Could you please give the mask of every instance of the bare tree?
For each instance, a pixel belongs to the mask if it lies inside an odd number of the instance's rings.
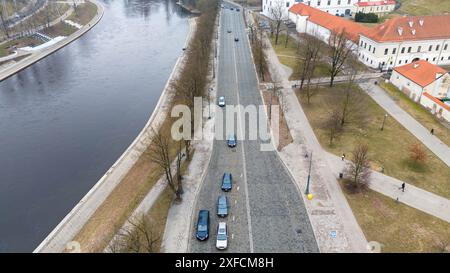
[[[160,242],[160,238],[155,234],[153,221],[147,216],[141,214],[141,217],[133,218],[127,220],[127,227],[120,229],[117,234],[113,241],[109,244],[107,248],[108,252],[113,253],[153,253],[158,251],[159,246]]]
[[[268,116],[269,114],[269,120],[271,120],[273,100],[274,96],[277,96],[279,91],[283,90],[282,89],[282,86],[281,81],[279,75],[275,74],[272,75],[272,81],[270,89],[270,96],[269,107],[269,111]]]
[[[10,37],[9,32],[9,28],[6,21],[7,13],[7,11],[5,9],[3,4],[0,4],[0,22],[2,25],[2,27],[4,32],[8,39]]]
[[[352,122],[359,122],[361,123],[364,119],[366,112],[365,108],[367,105],[365,96],[359,88],[355,85],[356,70],[352,70],[354,71],[349,75],[348,80],[344,88],[342,96],[339,104],[340,106],[340,118],[341,126],[343,126],[347,123]]]
[[[349,180],[352,184],[353,188],[358,190],[366,188],[370,182],[370,167],[368,153],[369,149],[367,144],[358,144],[352,152],[352,162],[348,163],[346,169],[346,173],[350,178]]]
[[[253,38],[252,40],[254,41],[252,45],[253,56],[257,71],[261,80],[263,81],[265,80],[265,76],[267,64],[267,57],[265,51],[265,46],[263,38],[263,32],[259,27],[259,22],[256,18],[255,22],[255,26],[252,33]]]
[[[331,63],[330,70],[329,68],[330,76],[330,87],[333,87],[335,77],[344,70],[344,65],[352,52],[354,51],[354,44],[347,38],[347,34],[344,28],[341,32],[336,32],[332,31],[331,35],[330,35],[328,43],[329,47],[329,56]]]
[[[423,149],[422,145],[418,144],[420,143],[414,143],[410,148],[410,159],[415,163],[423,164],[426,163],[427,155],[425,149]]]
[[[327,115],[326,119],[324,121],[324,126],[323,126],[327,133],[329,140],[329,146],[333,145],[333,141],[337,138],[339,137],[342,132],[342,127],[340,121],[340,114],[339,110],[335,107],[330,109],[332,110],[328,112]]]
[[[320,54],[323,43],[313,35],[305,35],[299,49],[298,59],[299,61],[299,67],[301,67],[300,76],[300,89],[302,89],[305,81],[306,80],[310,81],[314,74],[317,64],[321,58]],[[308,102],[309,104],[309,97]]]
[[[271,16],[274,21],[275,41],[275,45],[279,44],[278,43],[278,40],[281,29],[282,24],[285,19],[285,11],[284,13],[285,8],[284,5],[285,5],[284,1],[278,0],[274,1],[271,7],[270,8],[270,12]]]
[[[169,137],[158,131],[152,128],[152,140],[146,152],[145,153],[151,161],[157,164],[163,172],[170,189],[174,192],[177,201],[181,201],[181,192],[177,182],[173,178],[172,162],[170,155],[170,146]]]

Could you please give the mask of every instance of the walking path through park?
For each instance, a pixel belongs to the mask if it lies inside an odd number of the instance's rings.
[[[344,167],[346,161],[342,161],[340,157],[324,151],[315,135],[291,86],[287,84],[287,80],[290,74],[290,69],[282,65],[279,61],[275,52],[272,47],[268,43],[268,59],[271,66],[271,73],[278,73],[283,81],[284,90],[286,97],[287,104],[286,120],[292,136],[294,140],[294,145],[301,143],[307,145],[303,150],[313,151],[313,168],[319,168],[321,173],[331,172],[334,177],[327,181],[327,184],[332,184],[336,186],[330,193],[334,193],[336,198],[347,204],[346,200],[341,198],[342,193],[339,186],[336,182],[337,177]],[[450,222],[450,200],[411,185],[407,184],[403,193],[400,186],[404,182],[376,171],[372,171],[370,188],[373,190],[441,219]],[[423,142],[422,138],[426,139],[431,137],[429,132],[408,115],[393,102],[389,102],[390,98],[385,94],[383,90],[377,90],[374,96],[375,92],[370,92],[372,96],[381,97],[386,107],[390,108],[389,114],[398,116],[398,119],[403,119],[405,128],[411,127],[410,131]],[[300,146],[294,153],[285,159],[290,160],[298,159],[299,151],[303,151]],[[448,160],[449,153],[441,147],[439,153],[443,158]],[[434,149],[439,149],[439,140],[433,136],[434,141],[432,145]],[[300,168],[299,164],[290,163],[295,168]],[[377,93],[384,93],[385,98]],[[285,151],[288,145],[280,154],[286,153]],[[316,180],[315,183],[322,183]],[[418,135],[415,134],[417,129]],[[372,83],[375,87],[379,87]],[[447,145],[443,144],[448,149]]]
[[[360,83],[360,87],[378,103],[381,107],[385,109],[388,114],[395,119],[418,139],[448,166],[450,167],[450,148],[438,138],[430,133],[431,128],[426,128],[417,121],[399,106],[396,103],[380,86],[374,84],[371,80],[370,82]]]

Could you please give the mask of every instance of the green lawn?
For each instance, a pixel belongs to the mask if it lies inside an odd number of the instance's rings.
[[[382,82],[379,86],[383,87],[399,106],[411,115],[415,119],[419,122],[425,127],[429,129],[434,128],[434,133],[438,138],[449,146],[450,146],[450,129],[447,127],[426,109],[421,106],[413,101],[405,94],[393,85],[389,83]]]
[[[96,5],[88,1],[83,4],[78,5],[76,11],[71,14],[68,19],[73,21],[82,25],[84,25],[88,24],[97,13],[97,7]]]
[[[317,137],[324,148],[333,153],[339,156],[343,153],[350,155],[352,150],[358,142],[365,142],[369,144],[369,152],[373,169],[380,170],[384,166],[385,174],[392,176],[439,195],[450,198],[450,169],[439,159],[424,146],[420,144],[427,154],[427,161],[424,167],[413,163],[409,160],[410,149],[412,145],[419,142],[413,135],[392,118],[388,117],[383,131],[380,130],[385,113],[381,107],[366,94],[364,92],[365,100],[362,105],[366,115],[365,123],[351,123],[346,126],[344,132],[341,137],[334,142],[333,146],[329,146],[329,140],[324,125],[324,121],[327,117],[330,106],[330,102],[336,105],[340,102],[343,87],[338,85],[331,89],[327,87],[321,87],[308,105],[305,98],[297,92],[300,101]]]
[[[286,34],[282,33],[279,36],[278,44],[275,46],[275,35],[270,39],[273,47],[278,56],[281,63],[289,67],[294,71],[290,78],[291,80],[295,80],[300,78],[300,74],[302,67],[300,61],[301,56],[298,49],[298,42],[290,36],[286,48],[285,45]],[[320,61],[316,68],[314,77],[322,77],[329,76],[329,65],[324,61]],[[325,48],[322,53],[322,55],[325,54]]]
[[[450,224],[440,219],[403,204],[376,192],[371,190],[361,193],[348,193],[344,188],[344,193],[354,214],[368,241],[375,241],[382,244],[381,252],[442,252],[443,248],[439,245],[450,246]]]
[[[441,14],[445,12],[450,12],[450,1],[446,0],[399,0],[401,7],[395,12],[400,14],[419,15],[432,15]]]

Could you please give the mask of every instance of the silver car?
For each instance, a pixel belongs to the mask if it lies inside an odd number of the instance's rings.
[[[227,241],[228,235],[226,222],[219,222],[217,233],[216,248],[220,250],[223,250],[227,248]]]
[[[224,107],[225,105],[225,100],[224,96],[220,96],[218,100],[218,104],[220,107]]]

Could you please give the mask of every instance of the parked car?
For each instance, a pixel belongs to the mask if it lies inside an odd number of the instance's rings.
[[[200,210],[199,212],[197,224],[197,229],[196,238],[199,240],[203,241],[209,238],[209,225],[210,221],[209,216],[209,211],[207,210]]]
[[[216,248],[220,250],[223,250],[227,248],[227,241],[228,235],[226,222],[219,222],[217,232]]]
[[[227,31],[227,33],[231,33],[232,32],[229,28]]]
[[[221,189],[226,192],[231,190],[232,188],[232,177],[231,173],[224,173],[222,180],[222,181]]]
[[[235,9],[231,7],[230,10],[234,10]]]
[[[225,106],[225,100],[224,96],[220,96],[218,100],[218,106],[223,107]]]
[[[234,41],[237,42],[239,41],[239,38],[235,37]]]
[[[226,217],[228,214],[228,207],[229,207],[228,203],[228,199],[226,196],[222,195],[220,196],[219,197],[217,203],[217,215],[220,217]]]
[[[234,148],[235,146],[236,148],[236,139],[235,135],[229,135],[227,139],[227,143],[228,147]]]
[[[239,8],[235,8],[237,9],[235,10],[239,12],[241,10]]]

